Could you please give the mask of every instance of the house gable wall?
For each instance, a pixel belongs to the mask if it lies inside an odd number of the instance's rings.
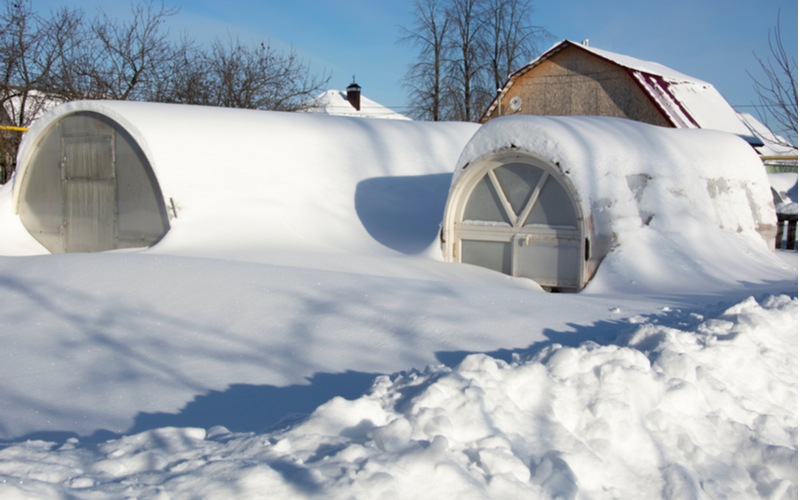
[[[576,47],[567,47],[527,72],[519,76],[488,119],[515,114],[554,116],[570,116],[583,115],[625,118],[660,126],[673,127],[625,69]],[[521,109],[515,112],[509,107],[510,99],[520,96],[522,103]]]

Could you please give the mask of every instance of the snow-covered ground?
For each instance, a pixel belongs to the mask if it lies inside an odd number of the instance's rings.
[[[199,181],[182,188],[182,208],[165,240],[150,249],[102,254],[35,255],[43,253],[11,211],[11,184],[0,188],[0,498],[797,498],[797,252],[770,253],[759,239],[721,230],[699,235],[667,233],[654,226],[631,226],[581,294],[543,294],[534,284],[465,265],[442,263],[436,232],[459,153],[477,128],[461,125],[380,122],[366,127],[365,119],[266,114],[286,134],[308,138],[310,128],[331,135],[330,142],[302,141],[291,171],[251,173],[258,182],[244,182],[239,199],[232,179],[250,167],[243,162],[212,188],[221,198],[205,204]],[[285,216],[267,227],[274,239],[247,235],[247,214],[234,222],[211,218],[212,208],[225,214],[252,213],[270,223],[263,213],[270,205]],[[337,130],[363,134],[337,142]],[[200,230],[226,231],[224,239]],[[636,154],[646,156],[646,140]]]

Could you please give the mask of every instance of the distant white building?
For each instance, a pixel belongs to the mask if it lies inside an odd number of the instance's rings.
[[[767,126],[762,123],[755,117],[748,113],[737,113],[740,120],[751,130],[754,135],[762,141],[764,145],[756,148],[760,155],[765,156],[797,156],[798,152],[797,148],[793,147],[785,138],[772,132]]]
[[[58,105],[64,102],[63,100],[37,90],[28,90],[23,92],[15,93],[4,99],[2,109],[3,114],[2,119],[2,125],[8,125],[22,127],[28,127],[36,119]]]
[[[361,95],[361,87],[354,82],[345,91],[337,90],[327,90],[315,98],[304,103],[304,112],[343,116],[405,120],[411,119]]]

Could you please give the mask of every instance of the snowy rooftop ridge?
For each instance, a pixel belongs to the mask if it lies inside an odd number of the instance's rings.
[[[360,110],[356,110],[350,103],[347,98],[347,92],[345,91],[331,89],[322,93],[315,98],[303,103],[308,107],[302,111],[312,113],[316,113],[341,116],[348,116],[391,119],[402,120],[409,120],[411,119],[390,109],[362,95],[360,97],[361,104]]]

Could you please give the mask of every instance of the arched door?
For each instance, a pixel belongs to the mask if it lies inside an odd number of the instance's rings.
[[[68,252],[95,252],[115,249],[148,246],[158,241],[169,229],[168,215],[158,182],[145,154],[130,134],[114,120],[94,112],[82,111],[63,116],[41,133],[31,155],[26,161],[20,192],[19,213],[24,226],[43,246],[53,253]]]
[[[522,155],[513,155],[487,161],[469,167],[471,171],[462,174],[463,185],[453,191],[459,199],[448,202],[452,225],[449,232],[453,254],[451,260],[485,267],[513,276],[530,278],[551,291],[576,291],[583,287],[585,252],[583,218],[571,185],[555,166],[535,158]]]

